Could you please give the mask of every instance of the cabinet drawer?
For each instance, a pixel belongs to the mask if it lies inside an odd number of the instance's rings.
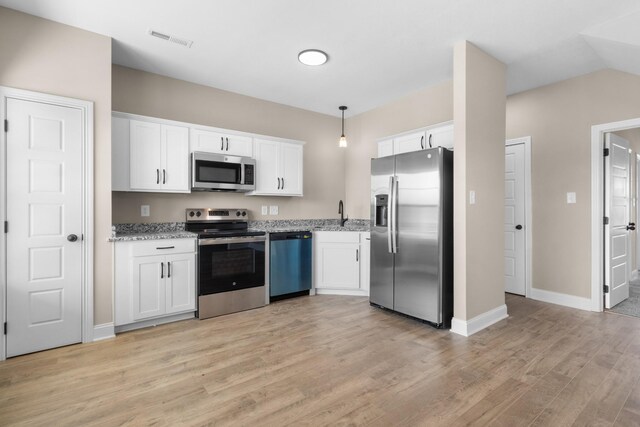
[[[360,232],[335,231],[337,232],[329,231],[320,231],[318,232],[314,232],[314,240],[317,242],[345,243],[360,243]]]
[[[170,239],[154,240],[135,242],[131,242],[131,256],[165,255],[179,253],[191,253],[196,251],[196,239],[189,238],[185,239]]]

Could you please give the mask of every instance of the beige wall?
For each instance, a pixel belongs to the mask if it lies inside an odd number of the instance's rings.
[[[454,120],[455,124],[454,141],[455,150],[454,167],[454,317],[461,320],[467,320],[498,307],[504,305],[504,185],[506,83],[506,66],[467,41],[457,43],[454,48]],[[469,203],[469,191],[476,191],[476,201],[473,205]]]
[[[94,245],[96,261],[94,265],[95,311],[95,325],[112,321],[111,246],[107,241],[111,231],[111,196],[110,185],[111,169],[110,164],[111,142],[110,114],[111,108],[111,39],[100,35],[0,7],[0,85],[85,100],[94,102],[94,136],[95,222]]]
[[[214,193],[166,194],[113,192],[113,223],[183,221],[186,207],[247,207],[254,219],[287,219],[338,218],[338,202],[345,199],[344,149],[338,148],[337,143],[340,133],[340,118],[312,112],[141,71],[113,65],[113,110],[223,128],[305,141],[304,152],[304,197],[249,197],[242,194]],[[261,205],[279,205],[279,215],[261,217]],[[150,204],[151,216],[146,218],[140,217],[141,204]]]
[[[563,293],[590,299],[591,232],[590,217],[590,154],[591,126],[611,122],[640,117],[640,77],[612,70],[604,70],[518,94],[510,96],[507,103],[507,138],[532,136],[532,202],[533,216],[532,285],[536,288]],[[571,191],[577,192],[577,204],[566,204],[566,193]]]
[[[453,81],[447,81],[426,88],[380,107],[347,119],[345,126],[345,130],[349,143],[346,153],[345,188],[347,201],[346,210],[350,216],[358,218],[370,218],[370,176],[371,166],[370,159],[377,157],[377,147],[376,140],[387,136],[429,125],[452,120],[453,116]]]

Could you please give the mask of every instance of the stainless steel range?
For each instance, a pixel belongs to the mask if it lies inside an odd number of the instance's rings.
[[[186,230],[198,233],[198,265],[197,269],[198,295],[198,318],[203,319],[260,307],[266,305],[265,278],[265,246],[266,236],[264,232],[248,231],[248,213],[246,209],[204,209],[186,209]]]

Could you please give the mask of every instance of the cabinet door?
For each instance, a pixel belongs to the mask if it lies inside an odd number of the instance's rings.
[[[453,133],[454,129],[452,124],[429,130],[429,136],[431,143],[432,147],[436,147],[440,146],[449,149],[453,149],[454,136]]]
[[[394,152],[393,139],[385,139],[387,140],[379,141],[378,144],[378,158],[383,157],[390,156],[394,154]]]
[[[175,126],[161,125],[162,154],[161,187],[164,191],[189,192],[189,132],[188,128]]]
[[[253,140],[251,137],[235,135],[225,135],[225,153],[227,154],[239,156],[252,157],[253,155]]]
[[[130,191],[130,185],[129,176],[130,172],[130,164],[129,160],[130,152],[130,120],[118,117],[112,117],[112,191]]]
[[[284,143],[280,143],[280,165],[281,191],[284,195],[292,195],[303,196],[303,149],[302,145]]]
[[[168,314],[191,310],[195,310],[195,296],[196,292],[195,279],[195,254],[179,254],[177,255],[170,255],[165,257],[166,265],[166,313]]]
[[[316,287],[321,288],[344,289],[360,289],[360,263],[359,244],[355,243],[318,243],[317,248],[318,249],[316,271]]]
[[[418,151],[429,147],[426,140],[427,137],[425,131],[421,131],[405,135],[394,138],[394,154],[399,154],[409,152]]]
[[[281,183],[279,179],[279,166],[280,158],[279,143],[274,141],[262,140],[255,139],[255,146],[256,174],[256,187],[255,194],[276,194],[280,192]]]
[[[195,151],[251,157],[253,154],[253,142],[251,137],[231,134],[221,133],[197,129],[193,129],[192,133],[191,152]]]
[[[360,233],[361,239],[359,261],[360,259],[360,288],[367,291],[369,290],[370,274],[370,233]]]
[[[148,257],[134,257],[132,260],[132,276],[131,280],[132,288],[132,316],[134,320],[139,320],[162,315],[166,312],[165,297],[165,276],[167,272],[167,267],[163,257],[159,256],[150,256]]]
[[[162,167],[161,162],[161,125],[159,124],[130,120],[130,186],[132,190],[156,190],[160,189]]]

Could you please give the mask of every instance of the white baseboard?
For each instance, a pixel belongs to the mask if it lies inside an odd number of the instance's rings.
[[[592,302],[590,298],[586,298],[550,291],[535,288],[531,288],[529,298],[540,301],[564,306],[588,311],[592,311]]]
[[[115,334],[114,324],[112,323],[107,323],[94,326],[93,335],[93,341],[99,341],[107,339],[114,338]]]
[[[452,317],[451,332],[468,337],[495,323],[508,317],[507,306],[504,304],[482,314],[466,321]]]
[[[321,289],[315,288],[314,290],[316,295],[334,295],[357,296],[369,296],[369,292],[366,290],[351,290],[329,289]]]
[[[156,326],[177,321],[191,319],[195,318],[195,312],[192,311],[184,313],[169,316],[146,320],[128,324],[124,325],[120,325],[115,327],[115,332],[119,333],[148,327]]]

